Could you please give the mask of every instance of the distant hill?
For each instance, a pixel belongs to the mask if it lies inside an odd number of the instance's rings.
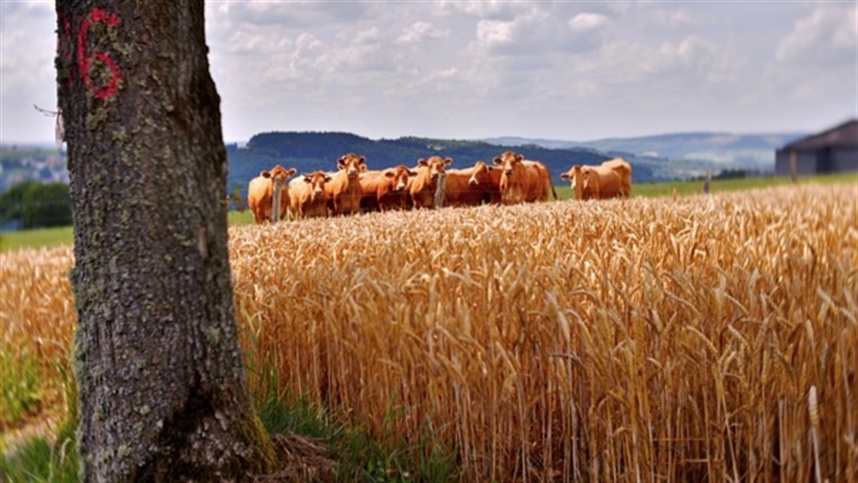
[[[416,166],[418,159],[434,155],[453,158],[452,168],[463,168],[471,166],[479,159],[488,162],[509,148],[483,141],[445,140],[413,137],[373,140],[348,133],[326,132],[270,132],[254,135],[243,148],[234,143],[227,146],[229,166],[228,190],[232,192],[237,186],[244,196],[248,182],[262,171],[279,164],[287,168],[294,167],[300,172],[309,172],[315,170],[336,171],[336,160],[345,153],[352,152],[365,156],[370,169],[383,169],[401,164],[411,167]],[[606,153],[585,147],[554,149],[530,144],[514,149],[530,159],[542,161],[552,174],[555,184],[561,184],[560,174],[566,171],[574,164],[597,164],[618,154]],[[633,178],[635,182],[646,182],[657,178],[666,179],[670,177],[658,165],[665,165],[663,160],[639,158],[630,153],[622,153],[634,166]]]
[[[758,134],[742,134],[711,132],[690,132],[628,138],[609,138],[582,142],[511,137],[488,138],[483,141],[502,146],[514,146],[526,144],[534,144],[553,149],[589,148],[604,152],[618,151],[631,153],[637,156],[666,159],[675,165],[679,162],[686,163],[686,167],[695,167],[717,171],[723,169],[748,169],[771,173],[774,169],[775,150],[808,134],[800,132]]]

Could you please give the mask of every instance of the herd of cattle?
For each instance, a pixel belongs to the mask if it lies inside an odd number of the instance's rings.
[[[500,204],[515,204],[525,202],[549,201],[549,193],[557,199],[550,173],[542,162],[524,159],[523,155],[508,151],[493,159],[494,166],[480,160],[467,169],[445,169],[453,160],[436,156],[418,160],[414,169],[402,165],[382,170],[369,170],[364,156],[348,153],[339,158],[336,172],[315,171],[286,181],[297,173],[296,168],[286,169],[278,165],[250,181],[248,189],[248,204],[258,224],[283,219],[288,214],[293,218],[318,217],[353,214],[361,212],[429,208],[440,206],[477,206],[485,203]],[[570,181],[576,199],[599,199],[630,196],[632,167],[620,157],[595,166],[575,166],[560,176]]]

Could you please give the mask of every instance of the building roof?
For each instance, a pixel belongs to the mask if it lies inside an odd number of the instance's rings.
[[[788,144],[782,147],[779,151],[790,150],[802,150],[815,149],[829,147],[841,147],[845,146],[854,147],[858,147],[858,119],[854,119],[817,134],[811,135]]]

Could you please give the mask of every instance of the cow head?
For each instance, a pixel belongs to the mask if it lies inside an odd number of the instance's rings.
[[[332,179],[330,175],[328,175],[322,171],[315,171],[309,174],[303,174],[303,181],[311,186],[312,195],[313,199],[321,199],[324,195],[324,184]]]
[[[271,219],[272,223],[280,220],[281,212],[281,206],[283,198],[283,190],[287,185],[286,180],[298,171],[294,168],[286,169],[279,165],[277,165],[269,171],[262,171],[260,174],[263,178],[271,180],[273,184]]]
[[[588,181],[591,174],[592,167],[586,166],[575,165],[565,173],[561,174],[561,178],[569,180],[571,188],[575,191],[575,199],[582,199],[583,194],[589,183]]]
[[[280,165],[276,165],[275,167],[267,171],[263,171],[259,174],[264,178],[269,179],[278,184],[285,185],[285,181],[296,173],[298,169],[292,168],[287,170]]]
[[[417,176],[417,173],[408,169],[405,165],[401,165],[388,169],[383,172],[384,176],[392,182],[395,191],[399,192],[404,191],[407,187],[409,177]]]
[[[432,156],[427,160],[421,158],[418,161],[418,166],[427,168],[429,171],[429,175],[432,180],[437,180],[440,175],[445,172],[445,167],[452,163],[452,159],[450,158],[443,159],[438,156]]]
[[[478,160],[475,164],[473,168],[472,174],[468,181],[469,185],[473,186],[477,186],[482,184],[485,185],[491,182],[491,173],[492,167],[482,160]]]
[[[580,178],[582,169],[580,165],[575,165],[566,172],[561,174],[561,179],[566,179],[570,181],[571,187],[573,190],[575,189],[577,180]]]
[[[515,167],[524,160],[524,155],[514,153],[511,151],[506,151],[500,156],[493,159],[494,164],[500,165],[503,169],[503,173],[508,177],[513,175]]]
[[[337,162],[338,169],[346,172],[349,178],[356,179],[360,173],[367,170],[366,161],[364,156],[359,156],[353,153],[349,153],[339,158]]]

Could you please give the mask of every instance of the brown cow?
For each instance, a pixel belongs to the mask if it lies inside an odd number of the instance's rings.
[[[362,193],[361,206],[362,211],[385,211],[393,209],[405,210],[407,206],[409,177],[416,177],[418,173],[409,169],[403,165],[398,166],[381,171],[368,171],[360,174],[360,184]]]
[[[560,176],[570,181],[571,186],[575,191],[575,199],[583,200],[596,199],[604,199],[616,197],[628,198],[631,191],[631,166],[621,158],[616,158],[604,162],[598,166],[583,166],[575,165],[568,171]]]
[[[288,189],[286,180],[298,171],[294,168],[286,169],[278,164],[270,170],[261,172],[259,176],[250,181],[248,187],[248,205],[253,213],[257,224],[262,224],[266,219],[275,222],[281,220],[285,217],[289,202]],[[288,193],[283,193],[284,188]]]
[[[438,181],[441,174],[445,172],[445,167],[452,163],[452,158],[443,159],[438,156],[432,156],[427,160],[421,158],[418,161],[418,166],[414,169],[418,174],[414,177],[409,179],[409,194],[414,208],[434,208],[436,192],[438,188]]]
[[[473,175],[469,180],[469,184],[479,190],[483,195],[484,201],[491,204],[501,204],[500,180],[503,173],[503,168],[491,166],[481,160],[475,163]]]
[[[630,164],[622,158],[617,157],[607,161],[603,162],[602,166],[611,168],[620,176],[620,195],[625,198],[629,198],[631,191],[631,184],[632,168]]]
[[[336,173],[331,174],[332,181],[325,183],[325,193],[328,197],[328,207],[332,215],[359,213],[360,209],[361,191],[359,180],[360,173],[367,170],[365,157],[352,153],[348,153],[339,158],[337,162],[338,169]]]
[[[327,216],[327,196],[325,193],[325,183],[332,181],[332,176],[321,171],[315,171],[309,174],[304,174],[299,178],[293,179],[289,184],[290,212],[293,217],[301,218],[314,217],[323,217]]]
[[[503,204],[514,204],[524,202],[549,201],[549,190],[557,200],[550,173],[543,163],[537,161],[525,160],[523,156],[507,150],[500,156],[493,159],[494,163],[503,166],[499,187],[501,194],[501,200]]]
[[[477,161],[473,167],[462,169],[452,169],[446,170],[444,193],[444,206],[477,206],[483,203],[500,203],[499,183],[501,172],[501,168],[492,168],[483,161]]]

